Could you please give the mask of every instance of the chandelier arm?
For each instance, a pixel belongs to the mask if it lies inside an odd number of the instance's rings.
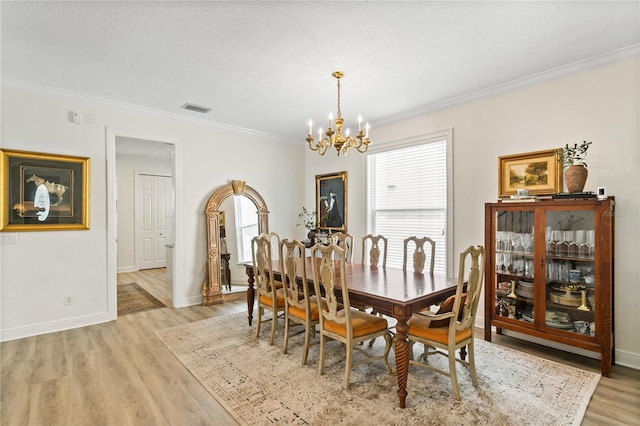
[[[319,140],[319,153],[320,155],[324,155],[328,149],[332,146],[332,144],[329,138],[325,137],[321,140],[321,144]]]
[[[309,136],[306,140],[308,141],[308,145],[310,149],[317,152],[321,155],[325,155],[324,154],[330,145],[329,143],[328,145],[326,138],[321,139],[320,138],[316,144],[314,144],[315,140],[312,136]]]
[[[357,148],[356,146],[357,151],[361,153],[364,153],[368,151],[369,140],[367,139],[365,139]],[[362,148],[363,147],[365,148]]]

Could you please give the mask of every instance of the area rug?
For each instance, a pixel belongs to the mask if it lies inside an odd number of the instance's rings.
[[[117,286],[117,299],[118,315],[123,315],[164,307],[166,306],[160,301],[145,290],[135,283],[130,283],[128,284],[121,284]]]
[[[259,340],[255,336],[255,326],[247,326],[246,313],[238,313],[156,331],[157,335],[193,375],[240,424],[253,425],[288,424],[335,425],[375,424],[380,425],[515,425],[524,424],[547,425],[565,425],[580,424],[592,395],[600,379],[599,375],[476,339],[476,360],[479,388],[473,388],[467,368],[458,366],[458,378],[461,390],[461,402],[453,399],[449,378],[415,366],[410,366],[407,388],[408,395],[405,409],[399,409],[396,376],[388,374],[382,362],[375,362],[359,366],[352,370],[350,390],[341,388],[344,370],[344,350],[336,341],[328,344],[324,376],[318,375],[318,345],[311,347],[307,365],[301,365],[303,334],[290,338],[288,355],[282,353],[282,329],[278,330],[275,346],[268,345],[269,325],[263,326]],[[445,368],[448,364],[445,357],[431,356],[428,361]],[[376,339],[372,351],[381,352],[384,347],[383,339]],[[390,362],[394,361],[392,350]]]

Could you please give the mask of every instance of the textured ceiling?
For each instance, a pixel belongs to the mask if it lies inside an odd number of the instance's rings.
[[[17,81],[49,87],[278,136],[287,140],[303,142],[309,118],[326,127],[327,113],[336,111],[336,84],[330,73],[342,70],[341,110],[347,125],[355,126],[358,113],[371,123],[373,138],[376,124],[419,113],[459,100],[523,84],[537,77],[559,75],[561,69],[576,69],[577,64],[605,62],[624,52],[637,52],[640,39],[640,3],[636,1],[504,2],[283,2],[211,1],[189,2],[93,2],[13,2],[1,1],[2,76],[5,81]],[[212,108],[206,115],[179,109],[186,102]]]

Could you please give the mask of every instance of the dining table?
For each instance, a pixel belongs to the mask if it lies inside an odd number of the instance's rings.
[[[397,322],[394,340],[399,404],[400,408],[405,408],[407,393],[406,389],[411,349],[407,335],[408,321],[412,314],[441,303],[445,299],[455,293],[458,280],[451,277],[418,273],[401,269],[380,267],[348,262],[345,269],[346,281],[350,301],[371,307],[376,311],[394,318]],[[253,264],[245,264],[248,280],[247,298],[248,310],[248,323],[252,324],[255,293],[254,283],[255,281]],[[311,267],[311,259],[307,257],[307,284],[313,292],[313,275]],[[278,261],[274,261],[272,267],[274,279],[282,280],[282,272]],[[336,274],[341,272],[336,261]]]

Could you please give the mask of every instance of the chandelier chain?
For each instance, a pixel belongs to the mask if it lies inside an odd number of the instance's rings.
[[[340,82],[340,78],[337,78],[337,116],[340,117],[341,117],[340,100],[340,87],[341,89]]]

